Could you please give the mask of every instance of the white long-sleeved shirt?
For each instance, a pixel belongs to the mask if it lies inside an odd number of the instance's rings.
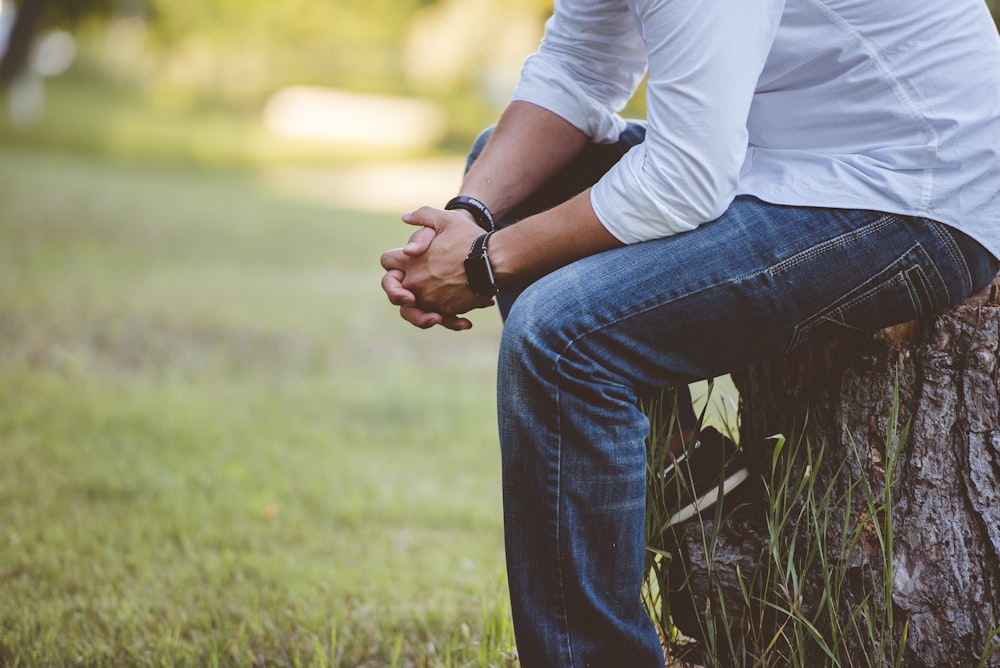
[[[528,101],[556,113],[599,142],[614,142],[625,125],[619,114],[647,71],[647,137],[596,184],[590,198],[599,219],[615,237],[627,244],[689,230],[722,214],[737,195],[746,194],[777,204],[871,209],[931,218],[965,231],[1000,257],[1000,41],[983,0],[912,1],[890,0],[557,0],[539,51],[527,60],[513,99]]]

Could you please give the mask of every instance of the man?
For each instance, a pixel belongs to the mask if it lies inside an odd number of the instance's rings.
[[[910,3],[878,0],[557,0],[540,49],[527,62],[511,103],[470,166],[459,194],[444,211],[426,206],[402,218],[418,228],[405,248],[385,252],[383,289],[407,321],[419,327],[471,328],[466,312],[491,305],[498,291],[506,316],[498,369],[498,408],[503,465],[506,549],[516,637],[522,666],[663,666],[661,645],[641,606],[646,418],[637,406],[655,388],[685,386],[803,346],[912,319],[959,302],[988,283],[1000,269],[1000,44],[982,0]],[[624,123],[617,114],[648,70],[646,125]],[[593,174],[577,193],[566,184]]]

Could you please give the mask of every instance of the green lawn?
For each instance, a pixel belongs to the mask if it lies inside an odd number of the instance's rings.
[[[500,326],[494,313],[481,313],[472,333],[420,332],[402,322],[381,296],[378,254],[408,234],[397,218],[310,206],[261,191],[252,175],[125,164],[7,146],[0,154],[0,665],[499,665],[511,643],[505,616],[498,464],[493,396],[495,350]]]

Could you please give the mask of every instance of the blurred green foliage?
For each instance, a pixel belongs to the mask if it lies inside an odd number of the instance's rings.
[[[268,97],[285,86],[299,84],[326,86],[368,93],[402,95],[432,100],[447,114],[449,130],[440,148],[462,150],[483,126],[493,121],[511,91],[524,58],[536,47],[553,0],[337,0],[333,2],[290,0],[278,3],[265,0],[0,0],[24,8],[30,3],[45,3],[46,13],[37,37],[48,30],[69,30],[76,40],[77,52],[73,67],[65,76],[73,86],[85,85],[98,100],[144,100],[156,114],[227,113],[237,119],[257,116]],[[47,130],[47,138],[21,133],[20,142],[42,140],[47,144],[66,132]],[[93,144],[93,136],[69,136],[70,144]]]
[[[132,67],[154,64],[154,75],[181,65],[191,66],[192,53],[196,51],[204,62],[193,67],[213,69],[218,78],[224,78],[226,69],[241,69],[243,87],[261,93],[283,83],[316,83],[383,92],[425,93],[407,74],[407,62],[412,51],[436,48],[441,42],[467,41],[467,35],[479,35],[499,27],[490,18],[499,18],[501,22],[526,21],[539,31],[552,6],[552,0],[343,0],[332,2],[289,0],[279,3],[263,0],[48,0],[47,26],[70,29],[84,36],[86,46],[108,48],[107,30],[118,20],[141,21],[144,58],[132,60]],[[479,40],[460,57],[466,70],[472,70],[490,60],[490,54],[504,47],[502,41]],[[437,14],[445,30],[456,24],[465,26],[460,34],[433,31],[423,45],[414,44],[414,26]],[[452,82],[456,87],[469,83],[459,79]],[[19,0],[22,4],[46,0]]]

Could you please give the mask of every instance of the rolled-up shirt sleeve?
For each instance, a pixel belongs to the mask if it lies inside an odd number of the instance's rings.
[[[634,4],[619,0],[558,1],[539,52],[526,63],[517,98],[533,102],[562,116],[599,142],[614,140],[623,128],[617,114],[644,70],[635,59],[644,55],[648,64],[646,141],[633,149],[594,186],[590,200],[599,219],[613,236],[628,244],[687,231],[722,214],[735,197],[748,144],[747,119],[757,82],[774,40],[785,0],[635,0]]]
[[[627,2],[602,0],[556,0],[554,13],[546,24],[545,33],[539,50],[527,59],[512,99],[531,102],[559,115],[599,143],[614,143],[626,125],[618,114],[635,92],[646,71],[646,53],[636,19]]]

